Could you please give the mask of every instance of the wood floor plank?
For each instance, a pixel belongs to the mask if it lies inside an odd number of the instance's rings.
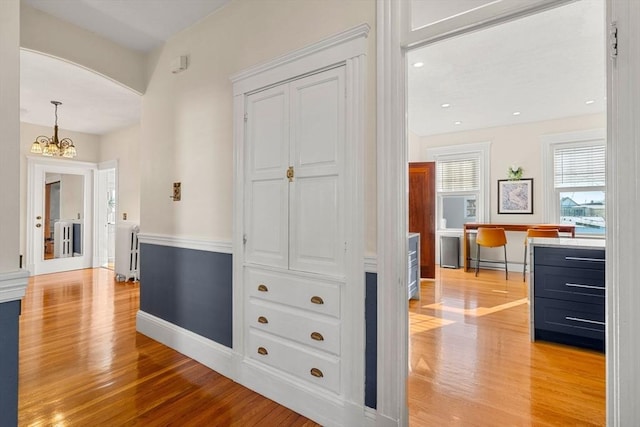
[[[421,301],[410,301],[410,321],[411,369],[408,386],[410,426],[435,426],[452,425],[475,426],[515,425],[556,426],[563,425],[605,426],[605,357],[602,353],[540,341],[532,343],[529,338],[528,296],[527,284],[517,277],[506,281],[503,272],[483,270],[478,277],[460,270],[439,269],[435,281],[421,281]]]
[[[115,281],[112,271],[104,269],[89,269],[31,277],[23,303],[20,330],[19,426],[151,426],[256,425],[269,426],[318,425],[298,414],[245,388],[187,357],[143,335],[136,332],[136,316],[139,306],[139,289],[137,283]]]

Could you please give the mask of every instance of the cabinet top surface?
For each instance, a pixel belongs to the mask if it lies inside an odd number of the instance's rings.
[[[535,238],[530,238],[529,243],[531,247],[562,247],[573,248],[596,249],[605,249],[606,245],[605,239],[592,239],[560,238],[543,238],[537,237]]]

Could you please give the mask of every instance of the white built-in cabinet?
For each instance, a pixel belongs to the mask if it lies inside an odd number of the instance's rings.
[[[345,102],[344,67],[338,67],[287,82],[247,96],[245,122],[246,146],[244,240],[245,347],[247,355],[257,362],[279,370],[284,374],[336,393],[340,392],[340,377],[341,289],[344,285],[344,180]]]
[[[364,300],[364,160],[366,61],[368,25],[364,24],[232,76],[234,97],[234,209],[233,256],[233,358],[219,369],[229,372],[236,381],[324,425],[365,425],[367,417],[364,405],[365,337]]]

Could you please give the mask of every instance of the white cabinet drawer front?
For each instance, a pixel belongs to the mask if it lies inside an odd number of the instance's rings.
[[[312,319],[302,312],[283,310],[264,304],[257,300],[251,300],[248,305],[246,321],[248,325],[257,329],[277,335],[284,338],[294,340],[298,342],[336,355],[340,355],[340,324],[338,320],[329,318],[321,319],[316,316]]]
[[[249,345],[247,351],[251,358],[291,374],[299,378],[337,393],[340,391],[340,364],[338,358],[309,351],[258,331],[250,329],[248,341]]]
[[[248,296],[288,305],[297,308],[336,317],[340,317],[340,289],[337,283],[325,282],[299,277],[289,274],[279,274],[275,272],[261,271],[247,268],[247,278],[246,282]]]

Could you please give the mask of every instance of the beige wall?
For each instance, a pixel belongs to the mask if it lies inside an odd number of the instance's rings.
[[[174,37],[152,56],[149,64],[151,72],[147,91],[144,96],[141,126],[141,152],[145,152],[145,161],[141,163],[141,231],[212,240],[230,241],[232,232],[233,144],[232,85],[229,77],[244,69],[269,60],[363,23],[368,23],[372,28],[369,36],[366,151],[366,248],[369,253],[375,249],[375,2],[355,0],[299,1],[279,0],[235,0],[221,10]],[[189,55],[189,68],[181,74],[171,74],[168,62],[180,55]],[[182,182],[182,201],[174,202],[169,198],[174,180]]]
[[[42,135],[49,137],[53,135],[53,122],[51,127],[42,126],[26,123],[20,123],[20,198],[20,254],[26,254],[26,224],[32,222],[26,218],[27,212],[27,156],[39,156],[30,153],[31,146],[36,137]],[[64,129],[59,129],[59,137],[68,137],[72,139],[77,150],[77,157],[73,160],[97,163],[99,160],[99,148],[100,136],[84,133],[68,131]],[[72,159],[65,159],[59,158],[72,163]]]
[[[99,153],[99,161],[102,162],[116,160],[118,165],[117,190],[119,219],[122,219],[122,214],[127,212],[127,220],[139,223],[140,219],[140,165],[139,154],[140,124],[136,125],[104,135],[100,136]]]
[[[92,32],[68,23],[31,7],[22,2],[21,7],[20,32],[20,47],[54,56],[80,65],[93,70],[130,88],[139,93],[144,93],[146,86],[146,58],[144,54],[128,49],[103,38]]]
[[[542,171],[542,150],[541,137],[545,135],[568,132],[595,129],[604,129],[606,125],[606,115],[602,114],[590,115],[522,124],[518,125],[497,127],[417,138],[410,138],[410,144],[415,145],[409,149],[410,161],[426,161],[426,149],[431,148],[481,142],[491,142],[490,167],[490,216],[489,221],[514,223],[527,222],[542,222],[544,209],[543,204]],[[534,178],[534,215],[498,215],[497,210],[497,180],[507,178],[508,167],[515,164],[524,168],[524,178]]]
[[[480,142],[491,142],[490,155],[490,215],[489,222],[500,223],[540,223],[544,221],[544,207],[542,167],[542,150],[541,137],[545,135],[593,129],[602,129],[606,127],[606,114],[601,114],[590,115],[516,125],[490,128],[424,137],[409,137],[409,144],[410,161],[427,161],[426,150],[432,148]],[[497,210],[497,180],[507,178],[507,168],[513,164],[524,167],[523,178],[534,178],[534,215],[498,215]],[[509,232],[507,236],[508,242],[508,257],[510,261],[523,263],[524,233]],[[502,253],[498,250],[484,249],[483,258],[503,259]],[[445,235],[452,235],[450,231]]]
[[[18,0],[1,0],[0,5],[0,61],[2,65],[0,69],[0,149],[2,153],[0,157],[0,198],[2,205],[0,212],[0,273],[15,271],[19,269],[19,235],[18,230],[19,218],[19,146],[17,142],[19,138],[19,44],[20,38],[19,29],[20,5]]]

